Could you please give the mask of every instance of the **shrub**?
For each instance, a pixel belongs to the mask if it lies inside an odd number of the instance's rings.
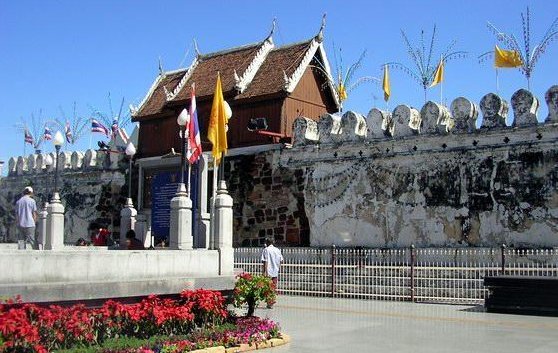
[[[253,316],[254,310],[261,300],[270,304],[274,303],[276,298],[275,287],[270,277],[262,275],[252,275],[248,273],[243,273],[237,276],[237,280],[233,294],[234,298],[233,302],[236,307],[240,307],[246,304],[248,305],[248,309],[247,316]]]

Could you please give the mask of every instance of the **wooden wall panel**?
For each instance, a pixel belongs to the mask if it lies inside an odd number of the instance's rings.
[[[238,102],[230,101],[233,116],[229,122],[228,139],[229,148],[240,147],[270,143],[270,138],[256,134],[247,130],[247,124],[251,118],[265,117],[269,125],[268,131],[280,132],[283,98],[256,102]],[[171,116],[141,122],[139,138],[139,152],[138,157],[142,158],[163,155],[169,153],[172,147],[176,152],[180,152],[180,141],[178,135],[179,128],[176,122],[176,118],[181,108],[177,107]],[[207,150],[211,149],[211,144],[207,138],[207,130],[211,109],[211,101],[198,102],[198,118],[203,149]]]
[[[333,113],[337,110],[333,102],[331,94],[325,84],[325,80],[321,76],[321,74],[310,68],[307,68],[293,93],[286,98],[283,107],[283,127],[282,132],[290,136],[292,135],[292,125],[296,117],[303,116],[317,121],[323,113]]]

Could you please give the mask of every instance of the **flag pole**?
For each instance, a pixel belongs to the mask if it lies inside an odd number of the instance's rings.
[[[92,134],[91,127],[89,129],[90,133],[89,136],[90,134],[89,139],[89,149],[91,149],[92,138]],[[91,120],[90,125],[92,122]]]
[[[444,106],[442,105],[444,105],[443,102],[443,79],[442,82],[440,84],[440,105]]]
[[[218,175],[219,171],[218,172],[219,167],[217,163],[215,163],[215,159],[213,159],[213,186],[211,202],[211,208],[210,229],[210,233],[211,237],[208,246],[209,249],[215,249],[215,229],[216,225],[215,220],[215,200],[216,196]]]
[[[185,162],[185,165],[187,176],[186,192],[190,195],[190,189],[191,175],[191,171],[189,159],[186,164]],[[184,154],[185,152],[186,156],[184,157],[187,157],[187,151],[189,150],[189,129],[188,131],[188,135],[186,138],[186,148]]]
[[[442,74],[442,78],[440,84],[440,105],[444,106],[443,101],[443,83],[444,81],[443,72],[445,68],[442,66],[444,65],[443,61],[443,57],[441,54],[440,63],[440,67],[442,67],[442,71],[441,69]]]
[[[496,93],[499,94],[499,74],[498,69],[499,68],[495,67],[496,77]]]

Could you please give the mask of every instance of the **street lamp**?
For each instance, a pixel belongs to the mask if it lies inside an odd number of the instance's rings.
[[[133,143],[130,141],[127,145],[125,150],[125,154],[128,156],[129,160],[129,165],[128,194],[128,198],[130,199],[132,198],[131,193],[131,186],[132,178],[131,180],[132,172],[132,162],[133,158],[136,153],[136,149]]]
[[[57,131],[54,137],[53,142],[56,152],[56,156],[55,175],[54,194],[58,194],[58,181],[59,159],[59,152],[64,142],[63,134],[59,131]]]
[[[46,169],[47,173],[46,182],[46,191],[45,206],[48,202],[49,198],[49,190],[50,192],[49,184],[48,171],[54,162],[52,157],[50,154],[46,154],[45,159],[44,157],[44,162]]]
[[[180,127],[181,149],[181,156],[180,179],[180,184],[184,185],[185,161],[186,148],[186,125],[189,119],[189,115],[188,111],[185,107],[177,118],[177,122]],[[179,190],[180,188],[183,186],[179,186]]]

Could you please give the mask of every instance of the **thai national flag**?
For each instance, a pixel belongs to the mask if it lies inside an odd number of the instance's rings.
[[[25,143],[27,143],[33,145],[34,141],[34,139],[32,135],[31,134],[28,129],[25,129],[24,134],[24,139]]]
[[[110,136],[110,132],[109,131],[106,127],[96,120],[92,118],[91,123],[91,132],[97,132],[105,134],[106,136]]]
[[[188,135],[189,142],[188,155],[188,159],[191,165],[192,164],[198,161],[202,153],[202,147],[199,129],[197,114],[196,100],[195,95],[195,83],[192,86],[191,94],[190,117],[188,125],[189,134]]]
[[[129,139],[129,137],[127,133],[124,128],[119,128],[118,131],[118,133],[122,140],[127,144]]]
[[[52,132],[50,128],[46,126],[45,127],[44,133],[43,135],[43,139],[49,141],[47,140],[52,140]]]
[[[66,122],[65,127],[65,134],[66,140],[68,143],[72,143],[72,141],[73,135],[71,130],[70,123],[68,122]]]

